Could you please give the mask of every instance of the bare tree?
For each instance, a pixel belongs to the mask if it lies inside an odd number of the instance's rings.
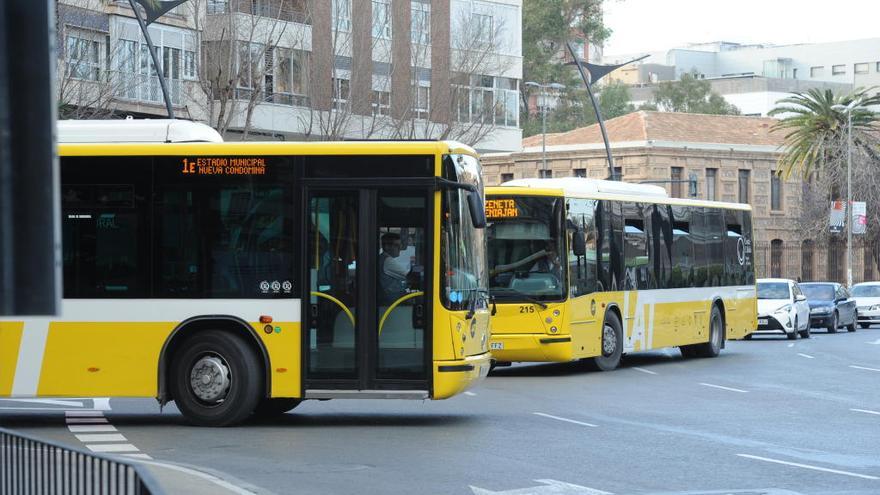
[[[274,75],[277,50],[302,46],[304,30],[290,29],[291,21],[304,22],[307,15],[304,2],[295,0],[231,0],[227,2],[212,2],[204,0],[190,0],[190,8],[197,14],[204,6],[207,14],[203,22],[199,15],[195,15],[197,32],[201,33],[203,61],[200,65],[198,90],[204,98],[193,98],[194,101],[204,101],[206,120],[223,135],[233,129],[242,131],[242,138],[247,140],[253,129],[253,115],[258,105],[274,98]],[[236,121],[240,114],[244,121]]]

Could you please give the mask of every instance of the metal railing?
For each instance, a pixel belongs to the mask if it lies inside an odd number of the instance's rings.
[[[158,484],[144,468],[125,460],[103,456],[20,433],[0,428],[0,495],[62,494],[67,495],[146,495],[163,493]]]
[[[804,282],[817,281],[828,281],[846,283],[846,247],[844,242],[784,242],[756,243],[753,249],[757,278],[776,277],[787,278]],[[880,280],[880,242],[872,242],[860,239],[853,242],[852,253],[853,283]]]

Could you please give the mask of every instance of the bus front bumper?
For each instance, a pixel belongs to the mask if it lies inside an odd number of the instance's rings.
[[[501,362],[567,362],[573,360],[573,351],[570,335],[530,334],[493,334],[490,340],[490,349],[494,360]]]
[[[440,361],[434,361],[433,372],[434,393],[432,398],[436,400],[448,398],[463,392],[477,383],[487,376],[490,369],[491,355],[487,352],[473,356],[469,356],[462,360]]]

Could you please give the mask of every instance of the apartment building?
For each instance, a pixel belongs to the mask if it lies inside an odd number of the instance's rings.
[[[481,151],[506,151],[520,148],[519,89],[522,76],[521,21],[522,0],[191,0],[154,23],[150,29],[168,80],[176,110],[181,116],[208,122],[230,139],[456,139],[476,146]],[[111,108],[115,114],[165,115],[157,80],[127,2],[90,0],[67,0],[59,4],[59,34],[68,48],[60,58],[67,78],[82,86],[81,82],[103,83],[105,96],[91,105]],[[72,107],[90,107],[91,97],[80,97]],[[62,17],[83,19],[75,22],[62,21]]]

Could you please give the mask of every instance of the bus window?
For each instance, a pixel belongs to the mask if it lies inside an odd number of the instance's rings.
[[[598,291],[597,234],[595,220],[596,200],[573,199],[569,201],[567,225],[569,238],[569,271],[571,279],[571,297],[576,297]],[[573,251],[575,236],[580,236],[584,242],[584,254],[578,254]]]
[[[643,289],[649,288],[648,273],[649,262],[648,258],[646,228],[641,213],[640,205],[635,203],[623,203],[624,225],[624,290]]]
[[[725,269],[723,248],[725,233],[725,226],[724,211],[719,209],[711,208],[705,208],[706,235],[706,247],[708,270],[708,286],[716,287],[724,285],[723,281]]]
[[[650,241],[650,256],[653,266],[653,272],[656,282],[656,288],[667,288],[672,266],[672,249],[673,241],[672,224],[670,220],[671,211],[669,205],[654,205],[649,209],[651,210]]]
[[[673,220],[672,268],[669,281],[669,288],[680,288],[691,287],[696,268],[694,261],[693,245],[690,233],[690,208],[683,206],[672,206]]]

